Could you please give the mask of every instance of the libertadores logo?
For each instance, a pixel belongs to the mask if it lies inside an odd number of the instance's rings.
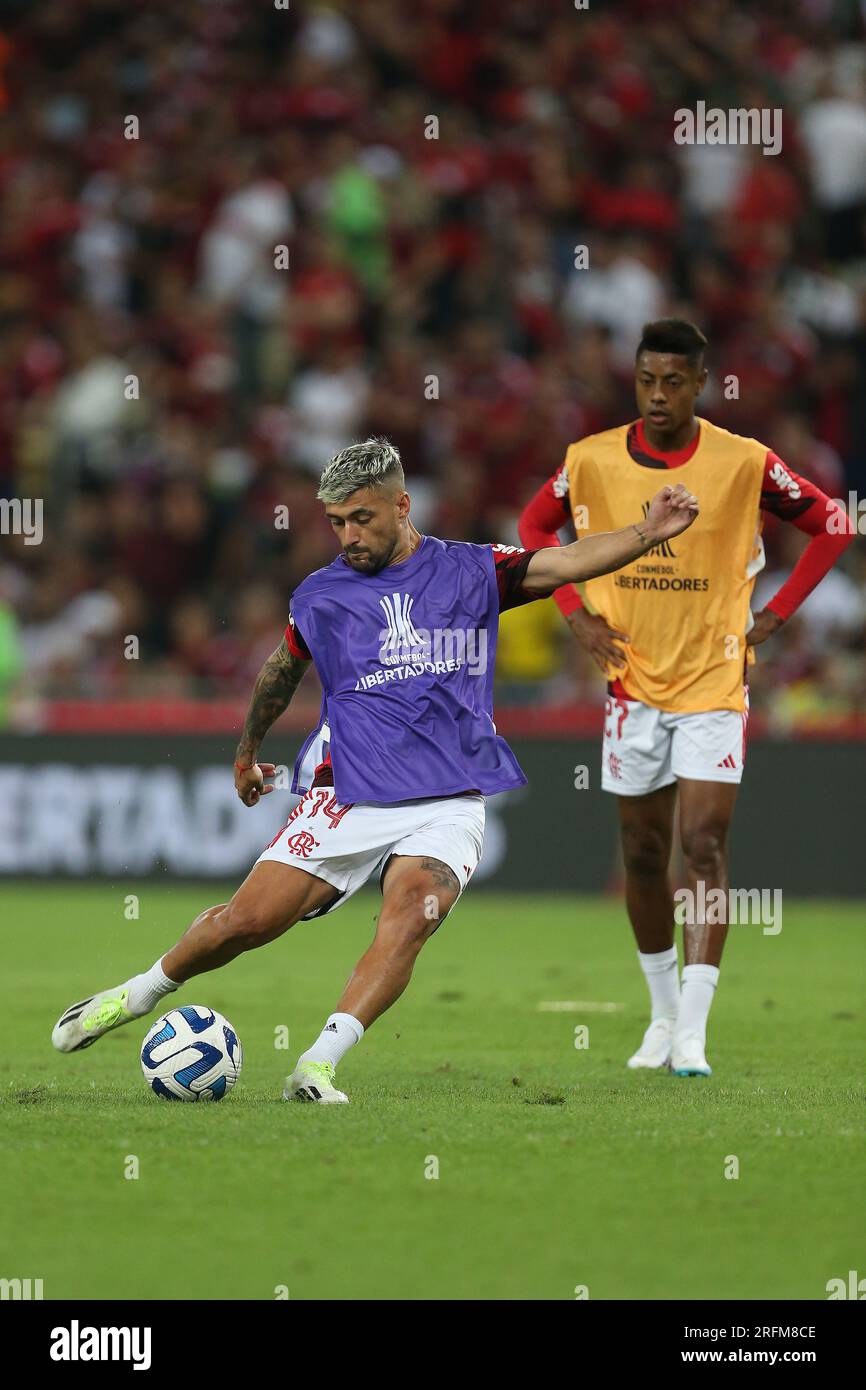
[[[471,675],[484,675],[487,670],[487,631],[483,628],[417,628],[412,618],[413,596],[406,594],[394,593],[379,600],[388,624],[379,633],[378,658],[384,669],[367,674],[358,681],[356,689],[365,689],[397,679],[406,679],[414,675],[450,673],[466,666]]]
[[[390,596],[383,596],[379,601],[386,615],[387,627],[380,635],[382,639],[379,651],[379,658],[385,665],[394,665],[409,661],[429,659],[429,641],[426,648],[424,638],[415,628],[411,618],[411,610],[415,599],[411,595],[395,593]]]

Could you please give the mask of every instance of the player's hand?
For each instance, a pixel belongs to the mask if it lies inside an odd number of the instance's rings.
[[[603,673],[607,673],[609,666],[624,668],[626,663],[623,651],[617,643],[630,641],[627,635],[611,627],[601,615],[591,614],[585,609],[576,609],[566,620],[580,643],[591,655]]]
[[[646,527],[656,542],[666,541],[680,534],[692,524],[699,512],[698,499],[681,484],[664,486],[652,499],[646,519]]]
[[[754,624],[746,635],[747,646],[757,646],[775,633],[782,624],[782,619],[769,608],[765,608],[754,615]]]
[[[270,778],[274,776],[276,771],[276,765],[269,763],[255,763],[248,767],[243,767],[236,762],[234,769],[234,779],[237,793],[246,806],[253,806],[259,801],[261,797],[275,790],[272,785],[265,785],[265,778]]]

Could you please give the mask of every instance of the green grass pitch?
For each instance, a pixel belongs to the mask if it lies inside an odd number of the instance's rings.
[[[318,1031],[371,932],[379,900],[370,894],[197,982],[169,1001],[209,1004],[230,1018],[245,1045],[245,1067],[235,1093],[220,1104],[170,1105],[150,1095],[140,1074],[137,1049],[155,1014],[68,1058],[51,1050],[50,1028],[65,1005],[150,965],[202,907],[227,895],[217,887],[144,886],[138,922],[123,917],[127,888],[6,886],[0,890],[3,960],[0,1101],[0,1277],[43,1278],[45,1298],[273,1299],[282,1285],[291,1299],[573,1299],[579,1285],[594,1299],[826,1298],[826,1281],[864,1268],[863,1142],[864,942],[860,904],[786,902],[782,933],[765,937],[759,927],[733,927],[709,1031],[710,1080],[628,1073],[624,1064],[646,1025],[644,991],[622,905],[613,899],[504,897],[470,892],[422,953],[410,990],[345,1060],[339,1075],[353,1102],[347,1108],[288,1105],[279,1100],[283,1076]],[[618,1008],[541,1011],[542,1002],[572,1001]],[[279,1027],[290,1030],[290,1051],[274,1048]],[[575,1048],[576,1026],[588,1026],[588,1048]],[[139,1178],[124,1177],[129,1154],[138,1158]]]

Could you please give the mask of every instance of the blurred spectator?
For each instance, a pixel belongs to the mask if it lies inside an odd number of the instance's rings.
[[[8,5],[0,39],[0,191],[0,494],[44,497],[46,540],[37,548],[0,536],[0,702],[13,683],[27,696],[243,695],[283,627],[291,587],[334,554],[334,540],[314,493],[327,457],[352,439],[382,432],[402,448],[417,525],[457,539],[510,541],[519,506],[559,464],[569,441],[633,418],[632,356],[644,320],[670,311],[696,319],[711,340],[705,413],[730,429],[758,437],[835,497],[866,493],[866,77],[863,5],[764,6],[726,0],[671,13],[662,0],[628,0],[583,11],[511,0],[339,0],[282,10],[227,0],[185,7],[168,0],[135,10],[120,0],[68,0],[63,6]],[[785,719],[863,708],[866,567],[860,543],[762,653],[751,680],[754,705]],[[502,694],[528,700],[601,699],[604,691],[549,605],[534,605],[503,622]],[[783,149],[674,143],[674,111],[696,105],[783,109]],[[768,519],[758,604],[789,569],[802,538]],[[140,658],[126,659],[124,638],[140,637]]]
[[[665,301],[664,283],[654,266],[655,257],[650,243],[629,237],[616,249],[603,237],[593,239],[589,270],[577,271],[571,280],[564,305],[566,316],[576,323],[600,326],[609,330],[614,364],[624,372],[631,365],[644,322],[660,317]]]
[[[370,386],[369,377],[362,364],[360,350],[353,345],[333,341],[322,347],[316,363],[299,372],[293,382],[288,402],[292,417],[293,438],[290,455],[296,463],[318,477],[326,460],[356,438],[366,410]]]
[[[824,221],[824,252],[832,261],[844,261],[863,254],[863,219],[866,212],[866,108],[864,104],[862,84],[858,84],[856,95],[848,96],[838,92],[832,79],[828,75],[813,100],[806,104],[800,118],[800,132],[809,160],[813,194]]]

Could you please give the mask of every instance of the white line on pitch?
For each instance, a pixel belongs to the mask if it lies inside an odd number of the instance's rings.
[[[623,1004],[616,1002],[594,1001],[577,1001],[565,1000],[563,1001],[540,1001],[537,1006],[538,1011],[553,1012],[585,1012],[608,1013],[619,1011],[624,1008]]]

